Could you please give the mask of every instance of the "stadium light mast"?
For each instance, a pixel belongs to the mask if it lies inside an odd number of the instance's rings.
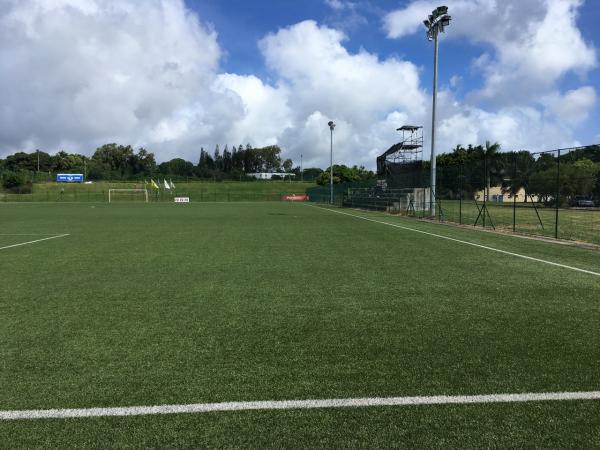
[[[427,30],[427,39],[434,42],[434,66],[433,89],[432,114],[431,145],[431,164],[430,197],[430,208],[431,214],[435,216],[436,208],[436,159],[435,144],[436,122],[437,76],[438,78],[438,54],[439,50],[438,39],[439,32],[444,32],[445,28],[450,24],[451,17],[448,13],[448,6],[438,6],[423,22]]]
[[[333,132],[336,125],[333,121],[328,121],[328,125],[330,129],[330,204],[333,204],[333,156],[332,158],[333,152]]]

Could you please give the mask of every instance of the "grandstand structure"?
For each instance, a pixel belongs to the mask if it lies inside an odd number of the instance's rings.
[[[414,214],[420,211],[425,211],[429,209],[429,195],[430,191],[427,174],[423,167],[423,126],[405,125],[397,129],[401,134],[401,141],[393,145],[377,158],[377,170],[378,180],[376,185],[367,187],[362,186],[350,187],[345,194],[344,201],[344,206],[383,210],[394,213]]]
[[[423,170],[423,127],[414,125],[404,125],[397,129],[401,134],[401,141],[392,146],[377,158],[377,185],[366,187],[362,186],[350,187],[344,195],[344,206],[381,210],[396,213],[414,214],[418,211],[426,211],[429,207],[429,186]]]
[[[377,158],[377,172],[379,177],[385,177],[406,171],[409,168],[413,169],[422,165],[423,141],[423,126],[405,125],[397,129],[401,134],[401,141],[393,145]]]

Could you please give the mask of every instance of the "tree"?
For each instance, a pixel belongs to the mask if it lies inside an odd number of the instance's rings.
[[[580,159],[571,164],[561,165],[561,194],[571,198],[575,196],[584,196],[588,197],[593,194],[597,180],[599,166],[588,159]]]
[[[534,172],[535,161],[531,153],[525,150],[524,150],[507,154],[506,170],[507,178],[502,181],[502,193],[511,193],[511,197],[517,194],[523,188],[525,195],[524,201],[527,203],[530,189],[529,188],[530,177]]]
[[[31,193],[32,183],[27,178],[23,172],[7,171],[2,174],[2,187],[9,191],[23,193]]]
[[[502,158],[499,157],[500,145],[499,143],[490,143],[490,141],[485,141],[484,156],[486,160],[487,172],[485,177],[487,181],[486,186],[486,194],[485,192],[486,199],[489,199],[490,188],[493,183],[494,187],[502,182],[503,169]]]
[[[284,159],[282,166],[284,171],[287,172],[292,172],[293,162],[291,159],[286,159],[285,161]]]
[[[222,157],[220,153],[219,144],[216,144],[216,147],[214,153],[214,160],[215,168],[220,171],[222,171],[223,167],[223,161]]]
[[[136,154],[132,153],[128,162],[128,170],[131,175],[143,175],[148,176],[152,174],[156,169],[156,163],[155,159],[154,154],[149,152],[144,148],[140,148]]]
[[[333,180],[334,184],[342,182],[355,182],[366,181],[375,179],[375,174],[371,171],[366,170],[363,166],[360,167],[354,166],[350,168],[344,165],[333,165]],[[320,173],[316,180],[317,184],[324,185],[329,184],[330,176],[330,170],[328,167],[325,171]]]
[[[185,177],[193,176],[194,172],[194,164],[181,158],[174,158],[169,161],[161,163],[159,166],[159,172],[164,175],[172,175],[176,176]]]
[[[307,168],[303,170],[303,179],[309,181],[316,180],[320,175],[323,171],[322,169],[318,168]]]
[[[228,148],[227,144],[224,149],[222,158],[223,160],[223,165],[222,169],[224,173],[230,173],[232,169],[232,155]]]

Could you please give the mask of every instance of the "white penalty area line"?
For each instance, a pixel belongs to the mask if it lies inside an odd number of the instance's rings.
[[[34,240],[15,244],[10,245],[2,247],[0,247],[0,250],[3,250],[16,247],[27,245],[43,241],[60,238],[65,237],[70,235],[68,234],[59,234],[61,235],[56,235],[44,238]]]
[[[596,276],[600,276],[600,273],[550,261],[520,254],[499,249],[471,242],[421,230],[401,225],[378,220],[371,218],[348,213],[341,211],[311,205],[307,205],[323,210],[348,216],[397,228],[427,235],[438,238],[456,242],[512,256],[541,263],[592,275]]]
[[[69,418],[103,417],[112,416],[132,416],[187,413],[202,413],[232,411],[263,410],[279,410],[366,407],[405,406],[459,404],[477,404],[558,401],[591,400],[600,400],[600,391],[591,391],[587,392],[564,392],[474,395],[444,396],[426,396],[371,398],[354,398],[340,399],[261,401],[183,404],[148,406],[114,407],[100,408],[65,409],[28,410],[16,411],[0,411],[0,420],[62,419]]]

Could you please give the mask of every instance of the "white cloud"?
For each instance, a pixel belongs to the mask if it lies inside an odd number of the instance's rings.
[[[596,52],[592,45],[585,42],[576,24],[577,13],[582,4],[582,0],[447,0],[447,4],[453,19],[443,39],[461,39],[477,43],[484,43],[489,48],[473,60],[471,68],[483,76],[483,86],[466,94],[467,102],[461,103],[450,92],[442,93],[439,120],[441,142],[457,144],[479,143],[489,140],[500,142],[505,149],[525,148],[540,149],[572,144],[578,142],[573,137],[574,128],[585,120],[596,103],[596,92],[591,86],[583,86],[562,94],[558,87],[560,81],[568,72],[583,76],[597,65]],[[426,33],[422,21],[439,3],[431,0],[417,0],[385,16],[383,26],[389,38],[400,38],[418,32]],[[453,77],[449,85],[455,89],[458,80]]]
[[[201,25],[196,16],[188,12],[181,1],[148,0],[142,3],[134,1],[106,2],[95,0],[64,0],[42,1],[24,0],[5,3],[0,14],[0,90],[3,100],[0,116],[0,141],[4,151],[36,146],[50,150],[66,146],[68,150],[89,152],[97,145],[111,140],[148,145],[172,142],[187,132],[191,116],[201,124],[211,116],[211,112],[194,106],[214,97],[208,87],[218,67],[220,52],[215,32]],[[176,150],[164,144],[168,155]]]
[[[549,95],[541,101],[546,105],[549,112],[554,115],[557,121],[562,121],[570,125],[577,125],[587,119],[591,110],[596,106],[597,100],[596,90],[590,86],[585,86],[580,88],[568,91],[563,95],[556,93]]]
[[[270,33],[258,43],[272,82],[254,76],[220,72],[221,51],[215,31],[208,27],[179,0],[160,0],[107,2],[100,0],[2,0],[0,15],[0,156],[16,150],[65,150],[89,153],[102,143],[117,142],[146,146],[162,160],[178,156],[196,162],[200,146],[211,149],[216,144],[279,144],[298,164],[302,152],[305,167],[329,165],[329,120],[335,120],[334,149],[335,161],[374,167],[375,157],[399,139],[395,129],[402,124],[424,124],[428,136],[430,97],[420,84],[419,70],[412,62],[394,58],[383,59],[364,50],[352,54],[345,46],[346,35],[338,30],[309,20]],[[455,145],[497,140],[506,148],[540,148],[572,142],[572,129],[586,119],[596,103],[596,91],[587,85],[562,94],[556,87],[556,80],[569,71],[586,71],[595,64],[595,51],[583,41],[574,24],[577,0],[557,0],[554,6],[530,12],[537,25],[529,28],[520,16],[532,8],[511,0],[512,8],[494,0],[456,0],[455,9],[483,8],[479,28],[496,32],[491,51],[478,60],[486,81],[478,97],[492,97],[518,73],[521,82],[545,86],[534,101],[500,102],[495,111],[458,101],[450,91],[440,91],[439,127],[440,151],[448,151]],[[392,23],[397,37],[413,31],[412,18],[436,4],[419,0],[408,5],[410,21]],[[491,19],[494,15],[516,19],[514,27],[502,28]],[[558,61],[546,61],[553,48],[572,52]],[[542,64],[549,81],[539,82],[535,68]],[[465,25],[457,16],[452,33],[461,34]],[[449,86],[465,85],[457,75]],[[519,47],[533,60],[519,56]],[[556,33],[551,17],[562,29]],[[544,47],[546,39],[553,41],[550,47]],[[505,42],[506,50],[494,45]],[[563,34],[559,43],[553,34]],[[527,30],[514,36],[514,30]],[[332,9],[339,3],[331,0]],[[345,7],[353,3],[338,2]]]
[[[268,66],[279,76],[281,85],[287,86],[289,91],[288,103],[293,106],[294,122],[309,135],[315,137],[320,133],[309,131],[314,127],[320,127],[327,131],[326,122],[316,124],[314,117],[331,118],[339,123],[335,131],[338,155],[346,160],[371,165],[375,163],[369,151],[373,145],[371,140],[373,127],[387,119],[390,113],[397,111],[405,114],[408,119],[421,121],[426,111],[426,98],[419,85],[418,70],[414,64],[392,58],[380,61],[377,56],[364,51],[351,55],[343,45],[345,37],[341,32],[323,26],[319,27],[314,21],[306,21],[266,36],[260,44]],[[295,130],[283,136],[282,142],[297,154],[306,145]],[[307,151],[317,151],[326,155],[329,141],[315,139],[309,142],[313,147]],[[378,146],[378,152],[383,150],[393,143],[395,136],[384,147]],[[390,128],[391,132],[404,123],[395,123]]]
[[[531,99],[553,88],[554,84],[568,72],[585,73],[596,66],[596,53],[594,48],[586,43],[576,25],[577,12],[583,0],[448,0],[447,5],[453,19],[443,39],[462,39],[492,45],[493,55],[484,53],[474,61],[473,68],[482,72],[486,82],[477,97],[490,99],[500,104],[505,104],[515,100]],[[422,22],[438,3],[430,0],[415,0],[404,8],[387,14],[384,19],[384,28],[389,38],[400,38],[418,31],[426,32]]]
[[[325,4],[331,8],[338,11],[347,8],[347,4],[340,0],[325,0]]]
[[[278,139],[283,130],[294,125],[291,120],[291,110],[288,104],[289,91],[284,87],[275,88],[265,84],[258,78],[254,76],[242,76],[234,74],[220,74],[215,83],[215,89],[219,92],[228,93],[240,102],[244,112],[243,117],[233,123],[227,137],[232,142],[236,143],[257,142],[263,145],[273,145],[278,143]]]
[[[365,51],[351,55],[343,45],[345,34],[311,21],[303,22],[267,35],[259,44],[276,83],[271,85],[255,76],[218,72],[221,52],[215,31],[207,27],[178,0],[149,0],[142,4],[134,0],[125,0],[115,3],[97,0],[9,1],[0,13],[0,87],[4,99],[0,112],[0,143],[3,153],[40,148],[51,151],[60,149],[91,153],[96,146],[113,141],[145,146],[156,153],[159,160],[180,156],[195,161],[200,147],[249,142],[254,145],[281,144],[289,156],[307,155],[305,162],[323,166],[328,164],[327,122],[330,118],[338,123],[335,135],[337,161],[373,165],[375,153],[387,148],[396,138],[393,131],[399,124],[390,120],[413,120],[424,115],[426,108],[417,68],[411,63],[392,58],[383,60]]]

